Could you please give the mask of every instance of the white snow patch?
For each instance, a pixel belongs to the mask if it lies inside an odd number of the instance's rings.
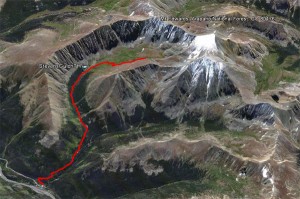
[[[214,67],[213,65],[209,65],[209,66],[206,70],[206,78],[207,86],[207,90],[206,101],[207,99],[208,98],[211,85],[211,81],[214,76],[214,70],[215,72]]]
[[[264,178],[268,178],[268,174],[269,170],[265,165],[262,170],[262,174]]]
[[[212,34],[196,36],[192,44],[195,48],[195,49],[191,54],[189,57],[189,59],[194,58],[198,56],[199,56],[202,51],[211,52],[215,52],[218,50],[215,38],[215,33],[212,33]]]
[[[152,9],[149,13],[148,11],[148,16],[152,17],[153,15],[154,17],[154,13]]]
[[[134,11],[128,16],[133,16],[135,13],[135,11]]]
[[[274,184],[274,180],[273,177],[270,172],[269,168],[266,166],[264,166],[262,170],[262,174],[263,178],[267,178],[267,180],[269,180],[271,184]]]
[[[275,115],[274,111],[271,115],[271,117],[274,117]]]

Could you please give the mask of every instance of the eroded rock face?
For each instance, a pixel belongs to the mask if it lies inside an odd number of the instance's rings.
[[[92,84],[88,86],[86,99],[88,104],[91,109],[97,110],[96,113],[106,125],[110,121],[115,125],[121,127],[123,130],[129,127],[132,122],[140,122],[152,116],[147,113],[146,109],[151,108],[157,113],[161,113],[167,118],[171,120],[182,120],[182,118],[189,119],[195,115],[203,115],[202,107],[209,103],[220,99],[226,96],[232,96],[239,92],[223,70],[224,65],[215,61],[204,58],[182,67],[160,67],[156,65],[148,65],[120,73],[106,78],[101,78],[99,82],[94,80]],[[143,96],[151,95],[151,101],[147,101]],[[146,107],[148,103],[152,107]]]
[[[139,38],[143,39],[144,42],[149,42],[160,43],[166,41],[173,43],[186,43],[188,44],[196,37],[192,35],[187,33],[182,29],[173,25],[168,24],[163,22],[156,18],[152,18],[144,21],[129,21],[124,20],[118,21],[114,23],[110,26],[103,26],[93,32],[85,37],[61,50],[57,51],[51,61],[53,63],[64,63],[71,64],[76,63],[81,61],[86,62],[90,56],[97,53],[101,53],[102,50],[109,50],[117,46],[120,41],[124,43],[134,42]]]

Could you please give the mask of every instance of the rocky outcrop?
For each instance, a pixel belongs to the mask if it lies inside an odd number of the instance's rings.
[[[273,124],[275,120],[274,119],[274,113],[273,108],[270,104],[260,103],[261,104],[251,105],[253,104],[246,105],[236,110],[233,110],[232,113],[236,118],[250,120],[255,120],[260,121],[269,125]]]
[[[148,168],[152,168],[150,159],[158,161],[163,160],[167,161],[174,160],[189,160],[197,165],[211,164],[229,168],[238,173],[242,170],[245,175],[250,176],[257,175],[255,176],[260,176],[260,170],[262,169],[262,165],[257,162],[245,161],[231,154],[227,151],[217,146],[209,140],[195,141],[191,142],[175,139],[162,142],[155,142],[155,141],[132,148],[124,149],[119,149],[113,152],[105,161],[101,170],[107,170],[116,172],[118,170],[125,171],[137,165],[143,168],[146,173]]]
[[[255,3],[255,4],[258,8],[267,10],[282,16],[289,17],[291,20],[296,22],[296,24],[299,24],[299,19],[297,23],[297,15],[299,18],[299,11],[300,5],[298,0],[273,0],[269,1],[265,0],[256,0]]]
[[[216,39],[216,41],[219,47],[226,55],[227,56],[233,59],[237,59],[241,58],[245,60],[245,64],[249,64],[250,65],[254,63],[258,63],[259,64],[262,59],[268,52],[267,48],[263,44],[256,40],[251,38],[252,39],[247,39],[245,38],[239,39],[238,35],[234,34],[231,34],[229,38],[225,39],[220,38]]]

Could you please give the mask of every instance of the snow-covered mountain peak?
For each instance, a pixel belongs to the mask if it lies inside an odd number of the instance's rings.
[[[192,59],[198,57],[201,53],[202,52],[212,53],[213,52],[217,52],[218,50],[216,42],[216,38],[215,33],[210,33],[212,34],[200,35],[195,37],[192,43],[193,50],[189,57],[189,59]]]

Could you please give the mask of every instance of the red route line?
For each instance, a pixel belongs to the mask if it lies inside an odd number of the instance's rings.
[[[61,167],[56,170],[52,171],[47,177],[38,177],[37,180],[39,184],[44,185],[43,181],[47,181],[54,177],[54,175],[64,170],[72,165],[75,160],[75,158],[81,149],[84,141],[88,132],[88,126],[84,123],[80,113],[73,96],[74,90],[77,85],[83,76],[89,72],[93,69],[102,65],[110,65],[113,67],[119,66],[136,62],[137,61],[144,60],[147,58],[137,58],[137,59],[126,61],[119,63],[110,62],[108,61],[100,62],[96,64],[91,66],[80,74],[77,78],[75,82],[73,84],[71,88],[70,93],[71,102],[73,106],[74,107],[78,117],[81,124],[84,128],[85,130],[81,139],[76,149],[71,158],[70,162]]]

